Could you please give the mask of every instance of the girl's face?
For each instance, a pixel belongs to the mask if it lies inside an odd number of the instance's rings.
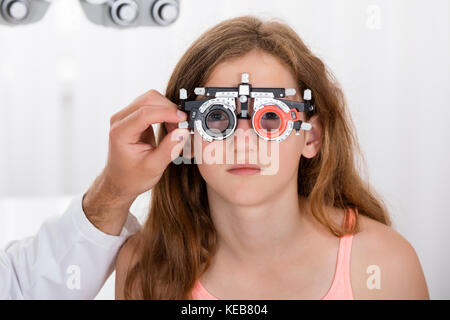
[[[297,185],[298,168],[301,155],[311,158],[317,153],[318,143],[315,138],[317,128],[308,132],[301,130],[299,135],[295,135],[295,129],[291,132],[290,136],[281,142],[264,140],[257,135],[252,128],[251,120],[239,119],[235,132],[225,140],[208,142],[202,139],[198,132],[194,134],[195,156],[200,173],[208,185],[209,192],[214,192],[227,201],[237,205],[256,205],[277,196],[280,191],[288,186]],[[245,72],[249,73],[251,87],[295,88],[297,92],[296,96],[285,97],[290,100],[302,101],[297,83],[287,67],[275,57],[261,50],[253,50],[244,56],[223,62],[216,66],[204,87],[236,87],[241,81],[241,74]],[[250,164],[259,166],[260,171],[248,172],[244,175],[234,174],[228,170],[237,164]],[[249,100],[249,115],[253,113],[252,105],[253,99]],[[237,112],[240,113],[240,104],[237,98]],[[305,120],[305,115],[300,113],[301,120]],[[315,127],[314,118],[309,121]],[[202,95],[196,99],[206,99]],[[308,139],[313,141],[307,143]]]

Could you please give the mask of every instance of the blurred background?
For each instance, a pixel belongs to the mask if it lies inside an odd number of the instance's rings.
[[[12,27],[0,24],[0,248],[9,241],[34,234],[47,217],[63,213],[72,197],[85,191],[104,166],[107,153],[109,122],[111,115],[128,105],[135,97],[152,88],[163,92],[174,66],[191,43],[208,28],[225,19],[249,13],[264,18],[278,18],[292,26],[309,47],[328,65],[342,85],[347,98],[367,165],[369,180],[386,200],[393,220],[393,227],[413,245],[421,261],[432,299],[450,299],[450,222],[448,205],[450,170],[450,133],[448,123],[450,116],[450,44],[450,2],[446,0],[294,0],[232,0],[222,1],[200,0],[181,0],[179,16],[176,22],[166,27],[111,28],[90,23],[77,0],[59,0],[52,3],[43,19],[35,24]],[[143,194],[131,208],[142,222],[147,212],[149,194]],[[97,298],[110,300],[115,294],[111,276]]]

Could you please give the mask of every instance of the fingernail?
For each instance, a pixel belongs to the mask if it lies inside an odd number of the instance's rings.
[[[181,119],[186,119],[187,116],[186,113],[180,110],[177,111],[177,116]]]

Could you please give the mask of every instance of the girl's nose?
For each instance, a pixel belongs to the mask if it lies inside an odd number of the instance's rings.
[[[258,137],[256,133],[253,129],[250,119],[237,119],[236,129],[232,137],[234,144],[234,151],[238,153],[248,154],[249,153],[255,153],[257,150]],[[237,100],[236,107],[237,114],[241,114],[241,104],[238,98]],[[249,101],[254,99],[249,99],[248,108],[248,114],[251,118],[252,112],[252,103],[253,102]]]
[[[236,128],[240,128],[242,130],[247,130],[252,129],[252,127],[251,120],[247,119],[237,119],[237,123]],[[248,100],[247,107],[247,114],[250,118],[251,117],[253,113],[253,98],[249,98]],[[239,99],[236,99],[236,115],[240,115],[242,110],[241,107],[242,105]]]
[[[252,129],[251,119],[237,119],[237,124],[236,128],[238,128],[242,130],[248,130]]]

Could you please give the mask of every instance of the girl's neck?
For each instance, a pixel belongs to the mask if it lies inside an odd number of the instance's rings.
[[[267,262],[289,254],[290,250],[296,250],[294,247],[306,240],[310,230],[305,203],[307,199],[298,197],[297,188],[297,181],[296,176],[274,197],[253,205],[243,206],[231,203],[208,187],[208,196],[211,215],[217,232],[218,240],[217,254],[225,255],[239,263],[251,262],[252,263]]]

